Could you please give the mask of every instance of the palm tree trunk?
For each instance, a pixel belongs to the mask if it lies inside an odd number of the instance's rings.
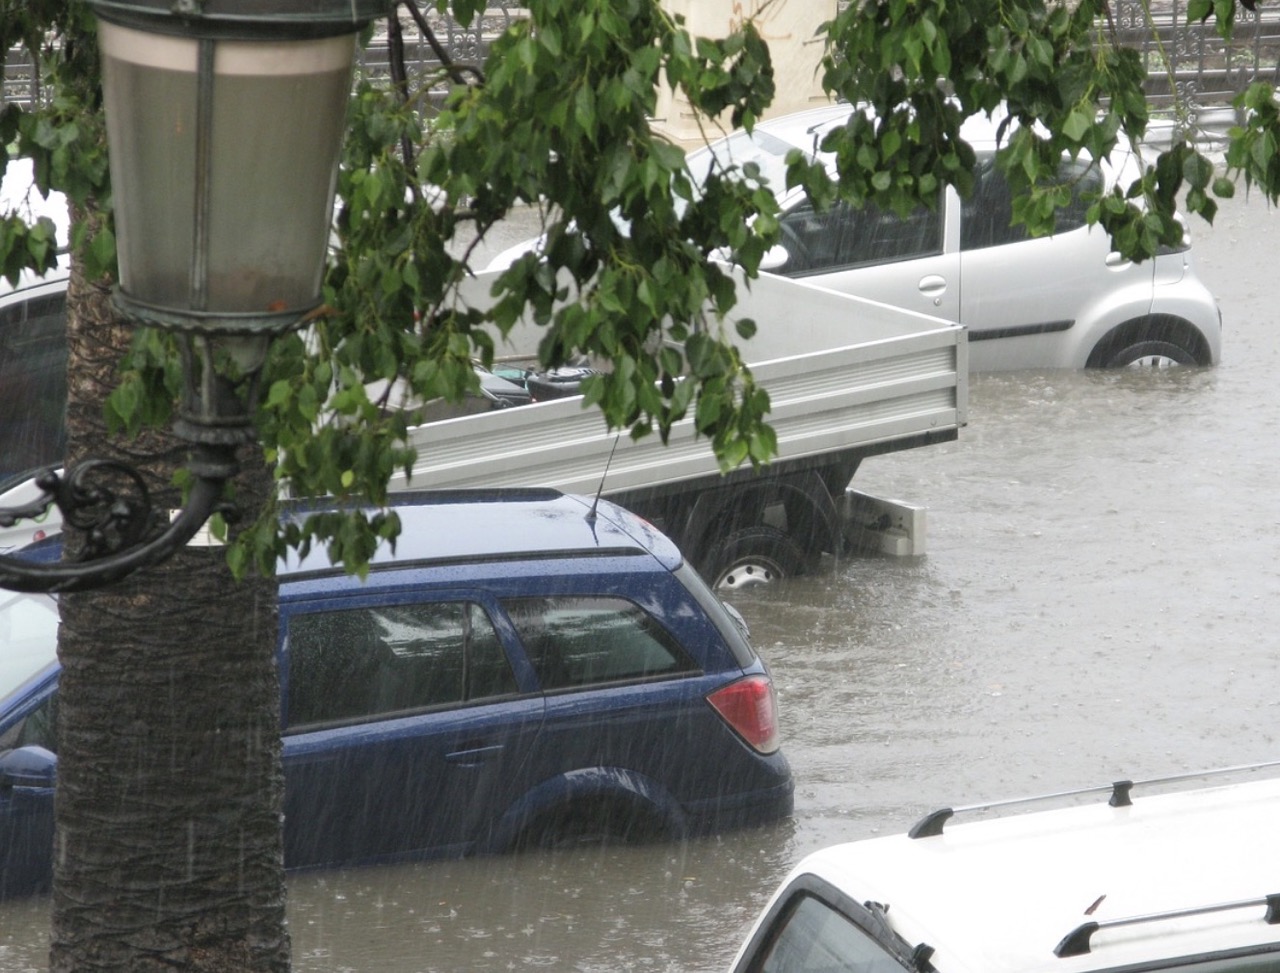
[[[122,970],[275,973],[289,969],[281,837],[282,779],[278,681],[275,667],[276,587],[273,579],[232,580],[220,550],[187,548],[166,562],[101,591],[66,595],[62,600],[60,709],[51,970],[57,973]],[[181,444],[168,434],[151,432],[126,443],[106,434],[102,407],[129,331],[115,322],[104,285],[84,280],[76,266],[69,296],[68,462],[92,455],[120,458],[142,469],[164,508],[181,502],[169,479],[185,457]],[[245,471],[237,480],[237,502],[251,519],[272,485],[259,449],[245,450]]]

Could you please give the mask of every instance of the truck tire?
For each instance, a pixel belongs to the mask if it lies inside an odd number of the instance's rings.
[[[731,534],[708,558],[711,568],[709,572],[714,588],[725,591],[771,583],[804,572],[807,560],[803,549],[784,531],[768,525],[754,525]]]

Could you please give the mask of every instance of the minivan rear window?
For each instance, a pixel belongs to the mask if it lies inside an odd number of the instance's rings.
[[[745,621],[739,612],[721,599],[707,584],[701,575],[686,561],[674,572],[714,624],[732,653],[738,665],[743,668],[751,666],[756,660],[757,656],[750,642],[750,635]]]
[[[637,605],[623,598],[592,596],[553,596],[505,600],[503,605],[516,628],[544,690],[575,688],[589,685],[695,672],[698,668],[660,624]]]

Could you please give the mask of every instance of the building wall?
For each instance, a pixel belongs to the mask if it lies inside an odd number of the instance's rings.
[[[776,95],[766,116],[786,114],[824,103],[828,100],[821,90],[819,68],[824,46],[817,29],[836,14],[837,0],[663,0],[663,7],[674,15],[682,16],[693,35],[714,38],[724,37],[747,17],[753,17],[763,37],[769,45],[775,73]],[[660,91],[653,127],[687,149],[703,143],[704,137],[715,138],[724,132],[714,123],[705,123],[706,137],[687,101],[666,88]],[[728,128],[726,116],[721,126]]]

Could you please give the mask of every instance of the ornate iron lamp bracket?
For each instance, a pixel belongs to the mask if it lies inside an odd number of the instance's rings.
[[[189,542],[214,513],[226,508],[222,500],[223,484],[237,472],[233,446],[196,445],[189,467],[194,478],[186,504],[172,520],[154,508],[149,492],[139,473],[127,465],[107,460],[87,460],[65,474],[47,469],[35,479],[41,495],[23,506],[0,510],[0,527],[11,527],[22,520],[40,518],[56,505],[65,523],[82,530],[84,541],[74,560],[44,561],[36,557],[0,556],[0,589],[31,592],[63,592],[93,589],[116,582],[136,570],[163,561]]]

